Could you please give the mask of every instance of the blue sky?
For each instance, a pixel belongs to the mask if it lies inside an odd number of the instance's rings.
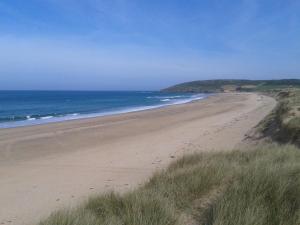
[[[0,89],[88,89],[105,90],[109,89],[146,90],[159,89],[179,82],[202,79],[234,78],[259,79],[300,78],[300,0],[294,0],[179,0],[138,0],[0,0]]]

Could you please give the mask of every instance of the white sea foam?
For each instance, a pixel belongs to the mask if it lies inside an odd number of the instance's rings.
[[[166,102],[171,101],[171,99],[167,98],[168,99],[163,99],[159,101]]]
[[[78,116],[80,114],[78,113],[74,113],[69,115],[73,116]]]
[[[32,117],[28,115],[27,117],[26,115],[26,119],[29,121],[32,121],[37,119],[33,117]]]
[[[155,96],[161,98],[161,104],[149,106],[131,107],[126,108],[119,110],[110,111],[97,113],[83,114],[75,113],[64,116],[60,116],[56,117],[52,116],[45,116],[38,119],[27,116],[27,120],[22,121],[8,122],[0,123],[0,128],[8,128],[26,126],[40,125],[41,124],[56,122],[60,122],[70,120],[89,118],[121,114],[133,112],[149,110],[159,108],[165,107],[173,105],[185,104],[194,101],[204,99],[207,95],[179,96],[164,96],[162,99],[162,96]],[[184,97],[186,98],[175,99],[180,97]]]
[[[175,96],[150,96],[146,98],[149,99],[166,99],[166,98],[170,99],[174,99],[178,98],[189,97],[187,96],[182,95],[179,95]]]
[[[46,116],[39,118],[43,120],[44,119],[50,119],[55,117],[53,116]]]

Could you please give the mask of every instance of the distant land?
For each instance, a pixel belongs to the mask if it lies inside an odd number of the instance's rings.
[[[233,79],[220,79],[216,80],[202,80],[182,83],[160,90],[163,92],[180,92],[203,93],[227,92],[241,91],[265,91],[292,87],[299,88],[300,86],[300,79],[292,79],[270,80],[255,80]]]

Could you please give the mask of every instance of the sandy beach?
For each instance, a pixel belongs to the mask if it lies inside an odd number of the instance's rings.
[[[72,207],[85,200],[89,196],[94,194],[112,190],[123,192],[137,187],[147,180],[156,170],[164,168],[172,161],[184,154],[199,151],[229,150],[241,144],[247,132],[252,128],[272,110],[276,103],[272,98],[252,93],[228,93],[212,96],[207,99],[186,104],[171,106],[164,108],[124,114],[120,115],[77,120],[36,126],[5,129],[0,130],[0,225],[26,225],[33,224],[46,217],[53,211],[66,207]]]

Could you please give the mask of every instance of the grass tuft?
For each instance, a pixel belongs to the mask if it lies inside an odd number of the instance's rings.
[[[38,225],[173,225],[180,224],[233,225],[237,224],[252,225],[291,225],[300,224],[300,149],[290,145],[279,146],[275,145],[265,145],[248,151],[240,151],[212,153],[205,153],[188,155],[171,164],[167,169],[156,174],[143,186],[136,190],[122,195],[111,193],[90,198],[87,202],[75,210],[56,212]],[[190,221],[182,221],[183,215]]]
[[[288,143],[296,145],[300,148],[300,114],[298,109],[300,105],[300,91],[299,87],[294,89],[288,89],[277,93],[276,98],[278,101],[277,107],[262,121],[260,123],[258,127],[258,131],[265,137],[269,137],[273,140],[280,143]]]

